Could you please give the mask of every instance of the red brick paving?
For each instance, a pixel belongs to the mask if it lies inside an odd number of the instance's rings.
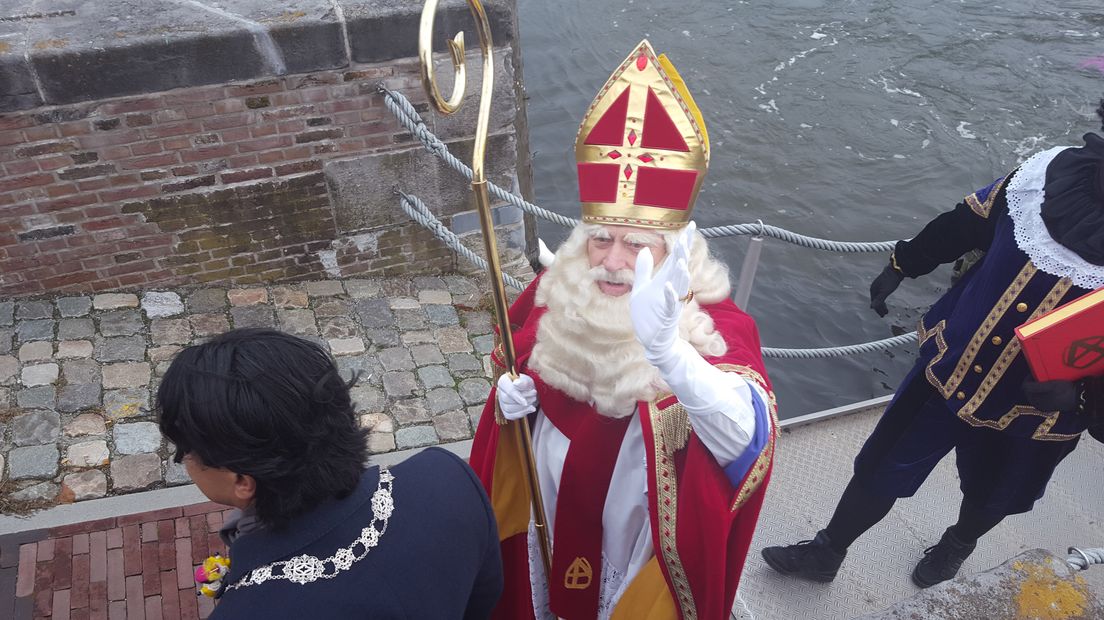
[[[217,533],[227,511],[223,506],[208,502],[199,504],[68,525],[50,529],[0,536],[0,618],[19,620],[175,620],[197,620],[208,617],[213,609],[213,600],[197,596],[193,576],[194,568],[212,552],[226,553]]]

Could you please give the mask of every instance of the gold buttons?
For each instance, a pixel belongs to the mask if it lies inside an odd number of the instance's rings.
[[[1022,313],[1027,311],[1028,310],[1028,306],[1025,302],[1021,302],[1016,305],[1016,310]]]
[[[956,398],[959,400],[965,400],[966,396],[965,392],[960,391],[956,393]]]
[[[991,341],[993,345],[1000,346],[1003,342],[1002,338],[999,336],[994,336]]]
[[[984,369],[981,365],[974,365],[973,370],[976,373],[982,373]]]

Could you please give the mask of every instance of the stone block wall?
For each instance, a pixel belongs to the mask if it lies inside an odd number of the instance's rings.
[[[233,328],[274,328],[317,342],[328,349],[345,379],[357,378],[350,393],[360,425],[369,431],[367,449],[376,454],[472,439],[494,376],[489,355],[495,340],[485,277],[433,276],[312,280],[303,283],[240,287],[201,286],[136,293],[65,294],[50,298],[0,300],[0,530],[6,515],[58,502],[79,501],[190,482],[185,468],[173,459],[175,448],[158,433],[155,397],[163,377],[179,350]],[[533,273],[514,272],[520,280],[532,280]]]
[[[360,3],[300,2],[277,13],[263,3],[243,2],[236,17],[263,28],[269,40],[237,22],[181,13],[176,18],[197,23],[201,36],[167,36],[160,46],[121,29],[105,53],[99,37],[107,10],[80,4],[39,17],[12,15],[0,27],[26,26],[29,45],[18,58],[0,51],[0,82],[8,85],[0,106],[0,266],[0,298],[211,283],[250,284],[322,277],[383,276],[451,271],[459,267],[455,254],[401,212],[394,188],[417,194],[458,234],[478,234],[467,181],[423,149],[384,107],[379,85],[405,93],[456,155],[466,158],[474,128],[475,100],[453,119],[429,111],[418,76],[415,45],[419,4],[390,2]],[[527,191],[528,152],[512,0],[489,3],[496,43],[496,85],[488,168],[491,181],[520,192]],[[517,259],[527,248],[526,220],[512,207],[499,207],[500,243]],[[448,34],[470,26],[463,3],[446,3],[438,29]],[[84,38],[69,38],[75,21],[93,25]],[[478,78],[478,54],[470,54],[468,72]],[[135,18],[155,23],[167,14]],[[212,54],[220,50],[228,56],[215,63]],[[467,92],[479,93],[477,78]]]

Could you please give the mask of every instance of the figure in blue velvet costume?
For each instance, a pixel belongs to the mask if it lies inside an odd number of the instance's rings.
[[[938,544],[927,549],[911,575],[915,584],[925,588],[953,577],[979,540],[1006,516],[1030,511],[1059,463],[1075,448],[1082,432],[1088,428],[1098,438],[1104,437],[1104,379],[1096,377],[1077,382],[1033,382],[1013,328],[1104,285],[1104,139],[1090,132],[1081,147],[1057,147],[1034,155],[1011,173],[968,196],[952,210],[935,217],[915,238],[897,243],[889,264],[871,285],[871,307],[884,317],[886,299],[905,277],[917,278],[976,249],[986,254],[926,312],[918,327],[919,357],[856,458],[854,473],[829,524],[812,539],[790,546],[765,548],[762,553],[768,564],[781,573],[815,581],[832,581],[853,541],[887,515],[897,498],[913,496],[939,461],[954,448],[963,495],[958,522],[946,530]]]

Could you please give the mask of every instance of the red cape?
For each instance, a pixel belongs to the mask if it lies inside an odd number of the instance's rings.
[[[656,592],[644,593],[647,588],[629,588],[618,603],[615,619],[624,608],[649,609],[649,618],[674,618],[676,614],[651,611],[665,609],[673,611],[682,619],[728,619],[770,474],[777,423],[774,400],[762,361],[758,332],[753,319],[729,301],[703,306],[728,344],[727,354],[707,360],[760,385],[770,397],[769,410],[770,438],[740,484],[734,485],[706,447],[690,429],[685,411],[671,394],[650,403],[641,402],[638,410],[647,446],[649,491],[648,495],[653,544],[670,600],[655,600]],[[502,427],[495,418],[496,393],[492,390],[474,438],[470,462],[491,497],[499,523],[505,575],[505,590],[493,617],[506,620],[533,619],[528,563],[527,529],[530,517],[529,499],[512,424]],[[546,308],[534,305],[539,277],[522,294],[509,310],[519,372],[530,373],[527,363],[536,340],[537,326]],[[492,357],[501,372],[503,364],[498,348]]]

